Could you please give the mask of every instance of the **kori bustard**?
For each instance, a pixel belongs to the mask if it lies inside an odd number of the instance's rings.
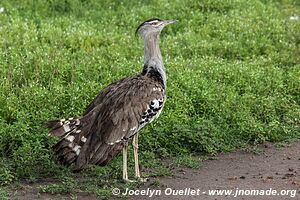
[[[151,122],[160,115],[166,100],[166,81],[167,79],[159,46],[160,34],[164,27],[177,21],[174,20],[163,20],[156,18],[152,18],[139,25],[136,31],[143,39],[144,43],[144,67],[140,74],[122,79],[111,84],[102,90],[87,107],[82,116],[67,119],[48,121],[48,127],[50,130],[50,134],[61,138],[54,146],[54,151],[61,163],[68,166],[74,163],[73,171],[79,171],[91,164],[104,166],[123,150],[123,180],[129,181],[127,171],[127,157],[128,141],[131,137],[134,150],[135,170],[135,177],[141,180],[138,161],[138,135],[140,130],[147,124]]]

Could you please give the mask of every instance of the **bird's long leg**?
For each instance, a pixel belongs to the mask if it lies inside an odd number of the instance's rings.
[[[128,179],[128,166],[127,162],[128,162],[127,156],[128,152],[127,154],[128,150],[128,143],[126,143],[123,149],[123,181],[128,182],[136,182],[133,180]]]
[[[135,170],[135,176],[136,178],[140,178],[139,164],[138,159],[138,133],[139,135],[138,131],[133,137],[132,143],[133,147],[134,154]]]
[[[135,177],[139,179],[140,181],[144,182],[148,180],[147,178],[145,179],[141,178],[140,175],[139,165],[138,156],[138,137],[139,133],[136,133],[133,137],[132,143],[134,152],[134,156],[135,168]]]
[[[127,155],[128,145],[126,144],[123,149],[123,179],[126,183],[128,181],[128,177],[127,164]]]

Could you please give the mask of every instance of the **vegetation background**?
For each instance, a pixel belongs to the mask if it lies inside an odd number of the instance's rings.
[[[148,176],[158,176],[168,174],[170,166],[160,166],[160,158],[171,158],[173,164],[184,164],[192,167],[196,165],[191,155],[199,153],[208,155],[247,147],[266,141],[278,142],[296,139],[300,137],[300,2],[296,0],[185,0],[163,0],[147,1],[129,0],[123,1],[99,0],[0,0],[0,29],[0,196],[7,199],[10,189],[21,187],[23,182],[36,182],[51,177],[54,183],[40,186],[40,192],[59,193],[71,193],[75,195],[79,191],[91,192],[99,196],[108,196],[115,185],[120,185],[121,169],[121,157],[116,158],[108,167],[94,167],[76,175],[55,162],[51,147],[57,139],[49,137],[43,123],[51,119],[79,116],[88,104],[101,89],[113,81],[140,72],[143,64],[143,50],[142,41],[133,35],[137,25],[148,18],[176,19],[180,22],[165,29],[161,37],[161,48],[168,75],[168,101],[160,119],[142,131],[140,142],[140,155],[142,166],[148,169]]]

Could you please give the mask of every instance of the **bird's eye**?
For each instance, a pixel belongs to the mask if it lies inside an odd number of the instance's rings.
[[[157,22],[152,22],[151,25],[156,26],[160,24]]]

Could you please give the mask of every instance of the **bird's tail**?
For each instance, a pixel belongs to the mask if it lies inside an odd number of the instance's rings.
[[[79,154],[82,147],[86,141],[89,133],[89,115],[83,117],[77,118],[73,118],[57,120],[49,121],[47,122],[47,126],[49,130],[49,135],[58,136],[60,139],[53,147],[54,151],[58,158],[59,162],[64,165],[68,166],[75,162]]]

